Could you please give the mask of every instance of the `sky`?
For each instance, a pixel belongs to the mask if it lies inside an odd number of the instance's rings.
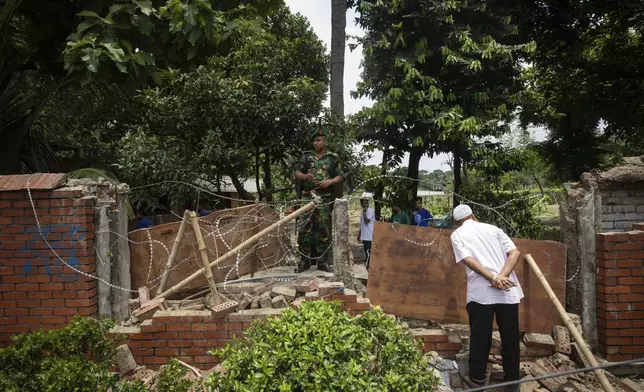
[[[286,4],[293,13],[299,13],[308,19],[313,30],[327,47],[327,52],[330,52],[331,30],[331,0],[285,0]],[[364,107],[371,107],[374,102],[366,98],[353,99],[350,94],[360,79],[361,72],[362,48],[358,47],[352,52],[347,45],[345,55],[344,84],[344,96],[345,114],[351,114],[356,113]],[[450,169],[446,162],[450,156],[441,154],[431,158],[424,156],[420,162],[420,170],[432,171],[437,169],[444,170]],[[346,35],[361,36],[365,33],[355,22],[356,12],[351,9],[347,11]],[[382,157],[382,152],[374,152],[367,164],[380,165]],[[539,140],[545,136],[545,130],[538,129],[532,134]],[[402,164],[406,167],[409,156],[407,153]],[[329,105],[328,98],[325,105]]]

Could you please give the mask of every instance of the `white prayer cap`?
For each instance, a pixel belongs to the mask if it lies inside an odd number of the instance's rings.
[[[455,221],[459,221],[473,215],[473,211],[472,210],[468,205],[462,204],[453,209],[453,217]]]

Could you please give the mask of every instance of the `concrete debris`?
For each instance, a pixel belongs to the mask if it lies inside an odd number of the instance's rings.
[[[288,307],[288,303],[286,299],[283,295],[278,295],[272,299],[272,307],[276,309],[279,309]]]
[[[146,320],[151,319],[154,314],[157,310],[162,310],[162,306],[165,301],[165,297],[160,299],[154,299],[149,301],[142,307],[134,311],[132,315],[140,320]]]
[[[260,307],[260,298],[259,296],[255,296],[251,302],[250,307],[250,309],[259,309]]]
[[[297,292],[304,293],[312,292],[317,290],[317,280],[313,279],[309,279],[307,280],[299,281],[296,287]]]
[[[323,297],[334,295],[344,295],[344,284],[341,282],[326,282],[318,284],[318,291],[320,296]]]
[[[530,333],[526,333],[523,340],[527,348],[536,348],[541,349],[548,350],[552,353],[555,347],[555,343],[551,335],[544,334]]]
[[[563,372],[590,366],[583,356],[575,343],[570,343],[568,331],[560,328],[553,328],[553,336],[547,335],[526,333],[521,344],[521,351],[522,361],[520,365],[520,377],[527,379],[544,375]],[[582,392],[598,391],[602,390],[593,373],[577,373],[567,376],[560,376],[537,381],[529,381],[520,385],[519,392],[552,392],[559,391]],[[427,353],[425,357],[432,368],[448,373],[449,384],[454,391],[460,391],[467,390],[467,386],[461,378],[460,374],[468,374],[468,348],[464,342],[462,351],[456,354],[456,362],[439,358],[437,353],[433,352]],[[504,375],[501,356],[491,351],[488,362],[487,380],[490,385],[503,382]],[[608,372],[605,372],[616,392],[625,392],[644,391],[644,382],[625,378],[621,379]],[[442,325],[443,330],[449,331],[449,336],[457,336],[456,329],[462,334],[466,334],[467,326],[456,327],[452,325]],[[493,346],[500,347],[500,336],[496,335],[497,339],[493,339]],[[567,343],[570,347],[570,354],[563,352]],[[607,362],[600,358],[596,358],[599,363]],[[454,368],[449,367],[449,363],[454,363]],[[490,389],[490,391],[496,391],[501,389]]]
[[[410,328],[425,328],[425,329],[429,328],[429,322],[430,321],[411,318],[407,318],[403,317],[402,319],[401,317],[401,321],[406,322]]]
[[[286,299],[290,301],[294,300],[297,294],[297,292],[295,288],[287,286],[274,286],[272,289],[272,295],[273,297],[282,296]]]
[[[571,350],[570,334],[568,330],[565,326],[555,326],[553,330],[553,337],[555,344],[555,352],[563,354],[570,355],[572,351]]]
[[[255,297],[247,293],[243,293],[239,301],[239,305],[238,310],[244,310],[248,308],[251,304],[255,298]]]
[[[134,371],[138,367],[130,350],[128,345],[122,345],[117,348],[115,360],[121,374],[126,375]]]
[[[143,286],[143,287],[138,288],[138,293],[139,297],[138,299],[141,307],[145,305],[149,300],[150,302],[149,290],[147,287]]]
[[[259,297],[259,301],[261,308],[272,308],[272,303],[271,292],[269,291],[263,294]]]

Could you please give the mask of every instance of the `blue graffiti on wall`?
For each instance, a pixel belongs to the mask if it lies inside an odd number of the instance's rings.
[[[32,239],[26,242],[24,248],[15,252],[19,258],[22,254],[27,261],[23,267],[23,273],[26,275],[34,271],[34,264],[30,261],[32,252],[49,252],[49,249],[30,249],[32,245],[43,240],[43,236],[48,241],[52,249],[58,253],[64,249],[70,251],[69,255],[59,255],[70,266],[74,268],[79,268],[80,264],[79,260],[76,254],[76,249],[72,247],[67,249],[63,248],[62,241],[49,241],[49,236],[54,228],[61,227],[69,228],[71,225],[63,224],[56,224],[41,228],[42,236],[37,227],[32,228],[28,228],[26,232],[32,234]],[[63,273],[64,263],[53,255],[50,257],[37,256],[36,260],[40,260],[45,267],[45,272],[49,275],[56,276],[67,282],[78,280],[78,273],[74,271],[69,273]],[[83,227],[79,226],[71,226],[71,232],[64,233],[65,237],[62,240],[75,242],[85,240],[86,233]],[[56,267],[54,271],[51,267]]]

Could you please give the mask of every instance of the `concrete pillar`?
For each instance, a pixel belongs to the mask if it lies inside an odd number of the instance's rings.
[[[98,308],[99,316],[107,318],[112,318],[111,295],[111,287],[103,282],[111,282],[111,269],[110,246],[110,223],[108,213],[108,206],[100,206],[95,209],[95,235],[96,257],[96,272],[99,279],[98,284]]]
[[[333,263],[334,275],[344,283],[347,288],[354,288],[353,261],[350,254],[349,239],[349,204],[347,199],[344,198],[335,200],[333,211]]]
[[[111,260],[111,265],[112,283],[124,289],[112,289],[111,295],[112,311],[112,317],[117,323],[126,319],[130,316],[129,304],[131,284],[130,267],[130,253],[128,239],[128,220],[124,194],[118,194],[116,207],[110,213],[110,227],[111,233],[110,240],[112,245],[111,250],[112,255]]]
[[[601,225],[601,196],[592,182],[581,182],[580,184],[564,184],[565,197],[561,207],[561,225],[564,235],[564,241],[567,246],[567,263],[566,306],[569,311],[580,314],[585,338],[591,347],[597,348],[596,281],[596,235]]]

